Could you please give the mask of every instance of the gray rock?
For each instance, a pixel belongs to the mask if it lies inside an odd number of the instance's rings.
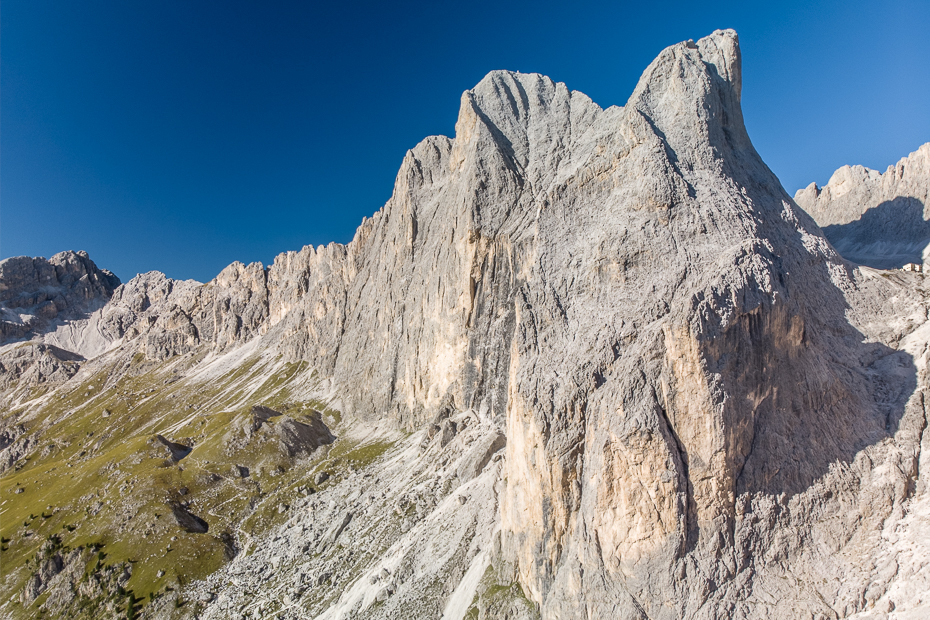
[[[233,263],[206,285],[146,273],[115,289],[108,303],[85,320],[93,339],[75,341],[74,354],[119,345],[98,362],[161,361],[195,352],[244,364],[232,349],[247,344],[267,358],[305,364],[304,384],[338,396],[345,422],[402,443],[389,427],[438,434],[441,440],[405,448],[371,467],[394,472],[379,506],[364,513],[367,524],[340,540],[360,554],[388,549],[370,561],[408,562],[419,591],[400,583],[368,617],[441,617],[444,603],[421,595],[433,583],[468,604],[486,563],[500,572],[506,600],[477,606],[513,617],[746,618],[836,617],[924,604],[929,463],[926,403],[928,293],[916,279],[856,269],[838,255],[812,218],[793,202],[753,148],[742,119],[740,52],[735,32],[719,30],[707,38],[671,46],[649,65],[626,105],[606,109],[542,75],[495,71],[463,95],[454,138],[429,137],[406,154],[388,204],[360,226],[352,242],[281,254],[270,267]],[[364,482],[344,475],[322,490],[317,510],[293,511],[313,525],[313,570],[336,591],[334,545],[353,517],[344,503]],[[261,567],[290,540],[259,541],[244,580],[254,592],[277,577]],[[282,430],[299,445],[323,436],[268,416],[255,432]],[[453,468],[472,501],[449,508],[442,486]],[[349,585],[327,597],[334,610],[360,610],[362,601]],[[235,604],[211,606],[206,617],[222,618],[253,603],[229,588]],[[36,326],[58,311],[56,304],[36,309]]]
[[[208,532],[209,528],[208,523],[201,518],[189,511],[187,507],[177,502],[170,502],[169,506],[178,525],[187,532],[203,534]]]
[[[313,410],[308,423],[301,422],[285,416],[273,426],[279,441],[279,447],[283,455],[291,458],[309,455],[319,447],[334,442],[335,438],[323,421],[320,413]]]
[[[454,421],[446,419],[441,424],[439,434],[441,447],[445,446],[454,438],[457,431],[457,426]]]
[[[257,431],[267,422],[272,418],[282,415],[281,413],[273,409],[264,406],[256,405],[251,408],[250,414],[252,415],[251,430],[253,433]]]
[[[930,142],[881,173],[858,165],[840,167],[831,177],[828,183],[821,189],[814,183],[794,194],[795,201],[817,221],[826,236],[843,257],[857,263],[880,269],[900,268],[907,263],[924,264],[930,257]]]
[[[0,344],[13,340],[22,339],[49,329],[56,320],[84,318],[107,303],[113,292],[120,284],[119,279],[109,271],[98,269],[85,252],[66,251],[57,254],[48,259],[19,256],[0,260]]]
[[[462,483],[469,481],[482,472],[491,461],[492,457],[506,446],[506,437],[497,431],[482,436],[470,446],[467,452],[460,461],[456,472],[457,476]]]
[[[38,567],[28,580],[20,594],[20,601],[24,606],[28,606],[46,590],[51,580],[64,570],[65,562],[60,545],[56,545],[51,541],[46,541],[40,548],[38,556],[41,560]]]
[[[322,540],[322,545],[327,547],[333,545],[351,521],[353,517],[353,513],[347,512],[341,517],[334,521]]]
[[[0,391],[21,389],[49,383],[63,383],[74,376],[79,370],[84,357],[53,345],[29,342],[25,344],[0,350]]]
[[[154,437],[155,442],[166,449],[166,455],[174,461],[179,461],[189,455],[192,450],[190,446],[170,441],[160,434],[156,434]]]

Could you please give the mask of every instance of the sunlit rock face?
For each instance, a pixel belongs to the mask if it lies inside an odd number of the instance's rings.
[[[821,189],[814,183],[795,193],[795,201],[811,215],[823,229],[824,234],[844,257],[854,262],[880,269],[899,268],[909,263],[923,264],[930,256],[930,142],[881,173],[858,165],[840,167],[831,177],[828,183]]]
[[[270,541],[189,590],[204,596],[204,617],[221,618],[236,610],[278,609],[251,603],[242,594],[325,573],[336,592],[287,610],[330,618],[461,617],[471,609],[481,618],[751,618],[846,617],[892,609],[926,609],[928,542],[907,533],[927,528],[926,386],[927,296],[918,274],[875,275],[844,260],[761,160],[747,135],[740,106],[741,68],[737,35],[719,30],[703,39],[670,46],[647,68],[626,106],[603,109],[584,95],[536,74],[495,71],[463,95],[454,138],[429,137],[406,154],[389,203],[360,226],[352,242],[281,254],[271,266],[232,264],[208,284],[174,281],[152,272],[113,290],[110,301],[86,320],[104,357],[162,362],[198,355],[233,375],[250,350],[301,367],[337,401],[348,424],[410,432],[390,458],[312,501]],[[413,495],[422,499],[396,543],[340,582],[324,564],[343,528],[369,522],[344,545],[367,558],[385,514],[403,513]],[[491,600],[480,584],[487,569],[524,597]],[[301,548],[315,549],[283,566],[280,558]],[[232,574],[241,586],[211,598]],[[325,525],[324,543],[300,541]]]
[[[85,252],[66,251],[56,254],[49,259],[20,256],[0,260],[0,344],[47,331],[58,321],[81,318],[100,308],[108,301],[114,290],[120,283],[119,278],[107,270],[99,270]]]

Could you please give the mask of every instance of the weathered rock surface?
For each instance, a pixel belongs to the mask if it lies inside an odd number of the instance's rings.
[[[19,387],[34,387],[47,382],[61,383],[72,377],[78,370],[84,358],[79,355],[52,345],[37,343],[25,343],[19,346],[11,347],[0,356],[0,390],[7,390]]]
[[[6,391],[27,386],[33,387],[46,382],[61,383],[74,375],[84,357],[102,352],[99,339],[85,332],[91,315],[105,306],[120,283],[119,279],[109,271],[98,269],[85,252],[65,251],[49,258],[13,257],[0,261],[0,390]],[[39,338],[37,345],[4,346],[2,345]]]
[[[172,501],[169,505],[176,522],[181,528],[190,533],[203,534],[207,533],[209,529],[209,525],[205,520],[194,514],[186,507],[180,503]]]
[[[310,423],[301,422],[285,416],[273,426],[277,436],[282,454],[290,458],[302,456],[308,456],[321,446],[332,443],[335,438],[323,421],[319,412],[313,412]]]
[[[131,576],[132,563],[122,563],[104,567],[98,562],[94,563],[98,556],[94,548],[82,547],[75,549],[62,548],[60,539],[56,537],[44,542],[34,560],[38,564],[18,598],[27,607],[41,595],[46,595],[40,607],[42,614],[51,614],[56,617],[73,617],[79,612],[90,611],[101,616],[116,616],[124,611],[121,592]]]
[[[173,442],[159,434],[154,435],[154,443],[163,447],[167,457],[175,461],[179,461],[188,455],[191,451],[191,447],[180,443]]]
[[[21,256],[0,260],[0,344],[48,329],[54,321],[81,318],[103,306],[121,281],[109,271],[98,269],[85,252],[66,251],[57,254],[48,259]]]
[[[500,496],[501,560],[515,564],[523,589],[545,617],[794,617],[856,613],[870,604],[863,594],[878,577],[868,569],[868,539],[904,510],[918,477],[916,460],[926,419],[914,355],[874,341],[869,326],[884,315],[874,298],[901,298],[908,285],[877,281],[847,267],[755,153],[743,126],[739,102],[741,79],[737,37],[723,32],[669,48],[648,68],[626,107],[605,110],[541,76],[494,72],[463,97],[455,139],[429,138],[407,154],[389,205],[360,228],[346,255],[350,265],[345,305],[334,310],[343,332],[332,363],[325,354],[310,359],[336,377],[347,410],[360,418],[389,414],[411,429],[423,425],[450,395],[459,410],[473,409],[506,428],[505,488]],[[334,312],[302,316],[286,351],[308,333],[305,353],[321,350],[314,335],[331,333]],[[443,421],[436,432],[443,447],[455,436],[455,427]],[[900,301],[904,313],[924,300]]]
[[[795,201],[813,217],[822,228],[825,235],[844,257],[854,262],[881,269],[899,268],[907,263],[922,264],[930,258],[930,142],[881,173],[858,165],[840,167],[822,189],[813,183],[795,194]]]
[[[883,274],[843,261],[812,218],[795,204],[754,150],[742,121],[740,52],[735,32],[721,31],[667,48],[648,68],[625,106],[602,109],[584,95],[540,75],[495,71],[463,95],[454,138],[429,137],[407,153],[388,204],[360,226],[352,243],[284,253],[271,266],[232,264],[210,283],[176,282],[151,272],[116,288],[108,304],[85,320],[90,339],[68,351],[101,351],[90,363],[130,374],[140,356],[207,388],[220,378],[241,376],[239,407],[266,382],[248,374],[255,355],[296,366],[294,386],[320,385],[350,423],[378,437],[397,427],[414,432],[383,459],[336,477],[312,498],[276,502],[289,521],[214,577],[188,588],[209,618],[239,615],[336,618],[463,617],[468,613],[511,617],[746,618],[842,617],[924,611],[930,544],[910,534],[926,529],[929,467],[926,407],[930,297],[919,274]],[[275,428],[298,442],[324,443],[322,428],[307,430],[259,410],[228,431],[230,450]],[[887,180],[889,201],[919,183],[924,147]],[[836,225],[845,225],[869,210],[851,199]],[[195,410],[175,421],[176,428],[197,422]]]
[[[283,414],[271,408],[258,405],[254,405],[250,411],[252,418],[250,430],[253,433],[257,431],[267,422],[273,417],[277,417]]]
[[[38,566],[20,595],[21,602],[28,605],[44,592],[48,585],[65,567],[65,561],[61,549],[56,547],[51,540],[43,544],[37,557]]]
[[[228,456],[244,452],[253,455],[261,453],[261,444],[274,443],[277,454],[286,459],[292,459],[310,456],[320,447],[333,443],[336,438],[323,420],[320,412],[312,410],[303,413],[300,421],[268,407],[257,405],[251,407],[248,417],[229,431],[225,439],[225,450]]]

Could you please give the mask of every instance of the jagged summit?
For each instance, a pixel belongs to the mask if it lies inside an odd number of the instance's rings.
[[[83,318],[107,303],[113,292],[120,284],[119,278],[109,271],[99,269],[84,251],[65,251],[54,255],[50,259],[21,256],[8,258],[0,261],[0,344],[46,330],[56,321]]]
[[[618,123],[634,109],[656,130],[672,152],[686,155],[701,149],[699,143],[705,144],[704,151],[712,150],[723,160],[724,154],[753,159],[756,166],[765,168],[751,145],[743,123],[740,106],[741,62],[737,35],[732,29],[715,32],[696,43],[690,41],[667,48],[646,70],[626,105],[603,110],[585,95],[541,75],[501,71],[492,71],[474,88],[464,93],[456,129],[454,166],[463,160],[465,144],[496,141],[512,170],[539,190],[543,188],[574,162],[564,162],[566,151],[573,153],[586,147],[584,143],[595,139],[597,131]],[[774,176],[766,170],[768,183],[773,182]],[[684,165],[696,165],[685,160]]]
[[[595,618],[834,617],[868,611],[878,600],[919,608],[920,564],[900,555],[896,528],[908,529],[909,509],[926,505],[926,324],[928,296],[911,274],[877,278],[842,261],[811,218],[794,203],[755,152],[742,120],[740,52],[735,32],[721,31],[665,49],[648,68],[625,106],[602,109],[584,95],[540,75],[494,71],[463,95],[454,138],[429,137],[405,154],[388,204],[361,224],[352,242],[281,254],[270,267],[234,263],[206,285],[147,273],[120,287],[91,319],[108,346],[89,362],[62,360],[44,401],[15,378],[0,386],[22,423],[8,446],[16,455],[55,435],[54,419],[88,419],[111,405],[121,433],[192,433],[183,462],[194,506],[211,515],[210,532],[229,528],[249,550],[204,580],[181,589],[204,619],[236,614],[330,618]],[[333,451],[306,466],[320,492],[300,499],[273,473],[227,462],[237,446],[257,446],[237,412],[253,407],[300,407],[332,407]],[[267,514],[270,498],[282,498],[272,533],[237,530]],[[254,483],[261,492],[227,510],[212,502],[226,492],[245,495]],[[125,459],[101,439],[92,463]],[[192,613],[164,598],[148,614]],[[163,532],[142,508],[136,533]],[[0,355],[25,369],[19,350],[8,344]],[[369,446],[387,444],[384,459],[367,459]],[[39,595],[43,581],[31,579],[23,597]],[[899,543],[924,555],[927,541]],[[236,479],[210,474],[217,462]],[[67,459],[84,466],[68,442]],[[55,402],[78,403],[62,414]]]
[[[930,143],[926,143],[883,173],[858,165],[841,167],[831,177],[828,183],[821,189],[814,183],[794,194],[795,201],[815,218],[830,241],[845,258],[855,262],[882,269],[897,268],[907,263],[925,263],[930,255]]]

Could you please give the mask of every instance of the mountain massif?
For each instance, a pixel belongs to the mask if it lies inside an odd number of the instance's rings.
[[[742,119],[740,49],[733,31],[669,47],[647,68],[626,105],[602,109],[589,98],[541,75],[494,71],[463,95],[454,137],[429,137],[406,154],[388,204],[360,225],[352,242],[280,254],[271,266],[232,264],[206,285],[147,273],[122,284],[81,253],[0,261],[0,391],[0,507],[3,569],[0,613],[7,617],[296,618],[638,618],[918,618],[930,612],[930,438],[925,431],[930,299],[922,274],[892,270],[924,251],[930,174],[927,144],[883,175],[857,167],[840,169],[822,190],[813,185],[791,198],[753,148]]]
[[[897,268],[909,263],[922,264],[930,255],[930,183],[930,142],[882,173],[859,166],[845,166],[837,170],[822,189],[813,183],[795,194],[795,201],[816,219],[821,226],[825,235],[845,258],[871,267],[885,269]]]

